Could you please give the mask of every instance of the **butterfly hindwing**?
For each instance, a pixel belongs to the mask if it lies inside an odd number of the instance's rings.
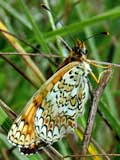
[[[42,96],[40,95],[38,96],[37,96],[33,98],[32,97],[31,103],[28,104],[27,106],[28,106],[20,116],[16,119],[11,128],[8,134],[8,140],[14,144],[15,145],[17,145],[21,147],[29,147],[29,146],[34,144],[36,145],[39,141],[34,128],[34,118],[37,108],[39,107],[42,100],[41,99]]]
[[[35,129],[34,119],[38,108],[42,110],[42,108],[41,104],[44,103],[43,100],[46,96],[52,89],[55,84],[60,80],[65,73],[75,66],[79,64],[78,62],[72,62],[58,71],[47,81],[46,82],[33,96],[27,104],[25,108],[21,114],[18,117],[13,124],[8,134],[8,139],[12,144],[16,145],[20,148],[32,148],[31,152],[32,150],[34,153],[34,148],[38,148],[35,146],[40,146],[41,140],[38,136]],[[47,107],[43,106],[46,111],[47,113]],[[57,129],[59,128],[56,128],[55,131],[57,134]],[[52,127],[52,122],[50,126]],[[42,123],[38,125],[42,125]],[[51,105],[50,107],[52,107]]]
[[[89,91],[88,85],[87,76],[86,78],[87,72],[84,74],[83,66],[80,64],[78,64],[65,73],[60,80],[55,83],[52,88],[43,99],[41,105],[38,109],[35,116],[35,127],[38,135],[43,141],[47,142],[52,143],[62,138],[65,134],[65,133],[73,131],[76,125],[75,120],[78,114],[78,113],[82,112],[84,103],[86,102],[88,95],[88,89]]]

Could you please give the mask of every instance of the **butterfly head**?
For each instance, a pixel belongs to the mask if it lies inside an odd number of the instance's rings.
[[[87,50],[85,45],[83,41],[77,40],[76,43],[75,47],[72,48],[71,57],[74,57],[75,60],[80,60],[80,61],[87,58],[86,57],[86,56],[88,52],[88,50]]]

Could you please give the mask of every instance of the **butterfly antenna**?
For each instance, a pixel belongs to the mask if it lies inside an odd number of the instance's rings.
[[[101,32],[99,33],[93,34],[93,35],[83,40],[83,42],[88,41],[86,40],[90,39],[94,37],[101,36],[106,36],[110,35],[109,32]]]

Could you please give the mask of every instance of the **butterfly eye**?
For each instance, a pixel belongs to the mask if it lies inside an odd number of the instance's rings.
[[[84,52],[84,55],[87,55],[88,52],[87,48]]]
[[[78,54],[82,53],[84,54],[83,50],[79,47],[75,47],[72,49],[76,54],[80,55]]]
[[[80,49],[78,47],[74,47],[73,49],[72,47],[72,51],[75,51],[73,52],[78,53],[78,49]]]

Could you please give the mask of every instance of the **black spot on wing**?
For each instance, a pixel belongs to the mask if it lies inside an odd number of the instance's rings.
[[[42,150],[44,148],[42,147],[46,147],[50,144],[48,144],[42,141],[37,145],[36,145],[32,148],[27,147],[29,148],[23,147],[19,148],[20,152],[26,155],[34,154],[37,153],[37,152]]]
[[[35,154],[37,152],[37,148],[20,148],[20,152],[27,155],[31,154]]]

